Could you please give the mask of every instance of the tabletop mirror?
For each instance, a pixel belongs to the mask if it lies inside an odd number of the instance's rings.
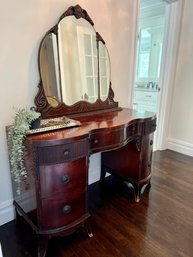
[[[39,67],[40,77],[39,90],[35,100],[36,110],[42,113],[42,118],[48,118],[59,117],[64,115],[73,116],[99,111],[118,110],[118,102],[114,102],[114,94],[111,87],[110,76],[110,60],[107,48],[103,39],[98,32],[95,31],[93,22],[86,11],[78,5],[69,8],[60,18],[57,24],[47,32],[41,42],[39,50]]]

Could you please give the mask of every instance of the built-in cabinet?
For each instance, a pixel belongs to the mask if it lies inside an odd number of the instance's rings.
[[[135,88],[134,92],[133,107],[134,108],[139,111],[151,111],[156,113],[157,111],[157,106],[159,94],[159,90],[143,89],[139,89]]]

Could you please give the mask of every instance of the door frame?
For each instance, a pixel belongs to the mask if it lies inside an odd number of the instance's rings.
[[[184,7],[184,0],[178,0],[166,5],[166,25],[164,34],[164,38],[162,54],[162,60],[160,74],[160,82],[159,80],[161,90],[158,99],[158,111],[157,115],[158,119],[157,124],[157,129],[155,133],[154,140],[154,150],[163,150],[167,148],[167,141],[168,133],[170,122],[169,123],[172,104],[172,99],[175,81],[176,65],[178,57],[178,53],[181,29],[183,9]],[[136,46],[135,51],[135,58],[133,58],[133,68],[134,74],[132,80],[132,97],[130,102],[132,107],[133,105],[134,89],[136,65],[137,48]],[[138,30],[138,18],[135,25],[136,31],[136,35]],[[137,46],[137,36],[135,39],[135,45]]]

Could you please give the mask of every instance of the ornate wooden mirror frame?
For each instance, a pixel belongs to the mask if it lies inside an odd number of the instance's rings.
[[[96,41],[98,56],[97,62],[98,74],[98,79],[97,77],[99,96],[97,100],[93,103],[83,100],[77,102],[72,105],[68,105],[62,101],[55,107],[49,104],[48,99],[45,93],[42,77],[41,70],[40,55],[42,43],[46,36],[50,35],[51,33],[55,35],[58,47],[58,26],[62,19],[69,16],[73,16],[77,19],[83,18],[91,24],[93,28],[94,24],[92,20],[89,16],[87,12],[78,5],[74,6],[70,6],[65,13],[61,16],[57,24],[53,27],[47,32],[42,40],[39,50],[39,65],[40,77],[39,90],[35,98],[36,110],[42,114],[42,118],[51,118],[58,117],[66,115],[70,117],[80,116],[83,115],[95,112],[102,111],[119,110],[118,103],[114,101],[114,93],[111,86],[111,82],[109,82],[109,87],[107,97],[103,102],[100,98],[100,80],[99,49],[99,42],[106,44],[98,32],[96,32]],[[59,64],[59,73],[61,68]]]

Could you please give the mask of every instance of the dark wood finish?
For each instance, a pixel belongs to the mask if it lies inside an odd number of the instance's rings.
[[[193,250],[193,232],[192,228],[193,220],[193,181],[193,157],[186,156],[172,151],[171,150],[153,152],[151,190],[144,193],[140,204],[136,204],[133,200],[133,190],[110,176],[105,181],[105,187],[102,192],[99,182],[89,186],[89,208],[92,215],[92,227],[94,235],[90,240],[79,230],[73,234],[64,238],[60,237],[52,238],[49,242],[46,257],[129,257],[155,257],[175,257],[188,257],[192,256]],[[0,240],[2,247],[3,257],[34,257],[36,253],[37,238],[28,225],[20,218],[16,225],[15,220],[0,227]]]
[[[144,113],[143,115],[130,109],[123,109],[120,111],[82,116],[78,118],[83,126],[72,128],[64,129],[56,131],[30,135],[26,138],[26,162],[28,165],[29,171],[32,170],[35,183],[36,192],[35,197],[36,206],[28,211],[26,211],[22,201],[17,201],[17,197],[14,203],[17,210],[26,220],[36,232],[39,238],[38,253],[38,257],[44,257],[48,243],[48,240],[54,236],[71,234],[79,227],[84,227],[90,238],[92,234],[89,223],[89,218],[87,194],[88,176],[88,162],[90,153],[102,152],[102,166],[110,173],[116,174],[124,180],[131,183],[134,188],[136,201],[139,201],[142,187],[149,184],[151,176],[152,134],[155,129],[156,119],[152,113]],[[104,172],[102,172],[101,181],[104,180]]]
[[[86,10],[83,9],[78,5],[74,6],[72,6],[68,8],[64,14],[60,17],[60,20],[64,18],[65,17],[70,16],[74,16],[78,19],[81,18],[86,19],[93,27],[94,23],[92,19],[91,19]]]
[[[102,153],[102,173],[101,177],[102,183],[105,176],[106,172],[117,175],[133,185],[135,194],[135,199],[138,203],[140,200],[141,191],[144,185],[150,185],[151,173],[152,148],[152,134],[143,137],[141,143],[140,152],[136,145],[135,140],[130,143],[119,149],[109,152]]]
[[[44,140],[44,142],[36,140],[34,136],[26,138],[26,147],[27,151],[26,156],[26,162],[31,163],[34,168],[33,174],[35,182],[36,194],[35,200],[36,204],[35,209],[29,211],[25,211],[22,201],[17,201],[16,197],[14,204],[18,212],[21,213],[26,220],[38,234],[39,245],[38,243],[38,257],[42,257],[45,256],[48,241],[52,236],[63,235],[67,235],[74,232],[79,227],[84,227],[91,237],[92,233],[88,227],[88,219],[90,215],[88,212],[87,187],[88,183],[88,164],[89,144],[86,136],[81,137],[70,144],[65,142],[65,140],[57,141],[57,135],[54,140]],[[42,139],[46,134],[41,134]]]
[[[61,103],[56,107],[52,107],[48,102],[45,94],[42,80],[42,76],[40,66],[40,53],[42,44],[46,36],[50,34],[50,33],[54,33],[58,39],[58,25],[60,21],[64,18],[68,16],[72,16],[72,15],[78,19],[82,18],[87,20],[94,27],[94,23],[90,17],[87,12],[78,5],[69,7],[67,11],[63,13],[59,20],[57,24],[46,33],[40,45],[39,52],[39,62],[38,60],[40,75],[40,81],[38,87],[39,89],[35,99],[36,110],[41,113],[42,118],[49,118],[58,117],[66,115],[73,117],[79,115],[85,115],[85,113],[94,112],[104,110],[119,110],[122,108],[118,107],[118,102],[114,102],[114,93],[110,82],[109,86],[109,90],[107,98],[104,102],[99,97],[95,103],[90,103],[86,101],[80,101],[70,106],[66,105],[65,103]],[[101,35],[97,32],[96,33],[97,47],[100,40],[104,45],[105,42]],[[98,61],[98,90],[100,93],[99,63],[99,58]],[[59,71],[60,74],[60,68]]]
[[[109,94],[106,100],[104,101],[103,101],[99,99],[94,103],[90,103],[85,101],[80,101],[75,104],[71,106],[66,105],[65,103],[61,103],[56,107],[52,107],[48,102],[45,95],[42,83],[41,81],[38,86],[39,90],[36,97],[35,98],[36,111],[40,112],[43,119],[44,118],[50,118],[63,116],[68,115],[68,117],[74,117],[82,115],[83,116],[87,113],[89,114],[90,112],[94,114],[97,112],[105,111],[119,110],[122,108],[118,107],[118,102],[114,101],[112,96],[114,95],[113,91],[110,84],[109,90]]]

